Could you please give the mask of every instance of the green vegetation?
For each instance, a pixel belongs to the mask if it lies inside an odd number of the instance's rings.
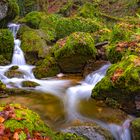
[[[97,52],[96,48],[94,46],[94,41],[92,37],[91,37],[89,33],[80,32],[76,32],[65,38],[58,41],[53,49],[54,49],[54,54],[56,59],[58,63],[61,68],[62,71],[67,72],[81,72],[84,66],[89,59],[95,59]]]
[[[3,56],[4,61],[5,59],[9,61],[11,61],[11,59],[13,51],[14,43],[14,39],[12,33],[7,29],[0,29],[0,48],[1,56]]]
[[[56,62],[56,61],[53,57],[49,56],[47,56],[43,61],[41,60],[38,62],[36,68],[35,67],[33,71],[35,76],[35,77],[40,79],[41,78],[49,77],[56,76],[59,72],[60,74],[60,68],[59,68],[57,63]]]
[[[133,102],[133,101],[138,94],[140,89],[140,74],[139,76],[140,68],[140,60],[138,56],[133,55],[129,55],[121,60],[121,61],[117,63],[112,65],[107,72],[106,76],[97,84],[93,90],[92,95],[93,98],[97,99],[101,99],[106,100],[106,98],[111,98],[119,102],[121,105],[125,105],[125,107],[123,106],[123,110],[124,109],[129,108],[129,109],[132,108],[134,109],[132,105],[131,106],[129,105],[134,103]],[[127,102],[128,104],[125,104],[125,103]],[[139,113],[140,112],[136,113],[139,114]]]
[[[19,8],[16,2],[16,0],[3,0],[1,1],[7,4],[4,6],[7,6],[8,10],[5,17],[4,18],[0,20],[0,27],[4,27],[7,26],[8,23],[16,17],[19,13]]]
[[[23,87],[34,87],[39,86],[39,84],[35,82],[31,81],[23,81],[22,84]]]
[[[140,138],[140,118],[136,118],[138,119],[133,120],[131,124],[132,136],[134,140],[139,140]]]

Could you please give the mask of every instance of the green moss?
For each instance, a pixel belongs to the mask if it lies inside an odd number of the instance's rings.
[[[70,14],[73,4],[74,4],[72,0],[68,0],[68,2],[62,7],[60,9],[58,13],[61,14],[66,17],[70,16]]]
[[[10,60],[9,62],[5,57],[4,59],[3,55],[0,55],[0,65],[5,65],[10,64]]]
[[[131,124],[132,136],[134,140],[139,140],[140,138],[140,118],[138,118],[134,120],[131,122]]]
[[[23,78],[24,76],[23,72],[16,70],[9,70],[4,73],[6,77],[7,76],[9,78],[14,78],[15,77],[19,78]]]
[[[126,102],[126,100],[132,104],[135,97],[139,92],[140,88],[140,74],[139,76],[140,70],[140,60],[138,56],[133,55],[129,55],[121,60],[121,61],[113,65],[109,68],[105,77],[97,84],[93,90],[92,95],[95,99],[104,99],[108,98],[108,97],[116,100],[117,101],[121,102],[121,104]],[[127,105],[124,106],[130,108],[128,103],[128,107]]]
[[[95,59],[97,52],[96,48],[94,46],[94,41],[92,37],[91,37],[89,33],[80,32],[76,32],[65,38],[58,41],[53,49],[54,49],[54,54],[57,61],[60,67],[63,72],[69,72],[67,73],[74,72],[81,72],[86,63],[89,59]]]
[[[14,39],[12,33],[7,29],[1,29],[0,32],[0,51],[2,56],[9,61],[10,61],[12,56],[14,44]]]
[[[11,128],[9,129],[13,132],[18,129],[22,129],[23,131],[22,130],[19,134],[20,140],[24,140],[27,137],[24,131],[25,130],[23,129],[28,129],[29,132],[32,138],[33,133],[36,132],[40,133],[42,137],[43,136],[44,136],[48,137],[53,140],[74,140],[72,139],[79,140],[83,140],[85,139],[74,134],[65,133],[67,134],[59,133],[57,133],[53,131],[46,125],[44,123],[36,113],[24,107],[19,105],[20,104],[10,104],[10,106],[14,108],[14,110],[16,117],[14,118],[9,118],[3,122],[6,128]],[[0,107],[2,111],[4,109],[5,105],[2,105]]]
[[[91,33],[96,31],[100,29],[101,27],[101,23],[100,23],[95,20],[89,19],[87,17],[87,19],[80,17],[76,17],[72,18],[62,18],[62,19],[58,21],[56,28],[56,35],[58,39],[65,37],[69,35],[74,32],[89,32]]]
[[[31,64],[35,64],[37,61],[38,60],[41,58],[45,57],[47,49],[47,47],[45,39],[41,36],[41,32],[39,30],[35,30],[27,27],[25,25],[25,27],[23,26],[19,32],[22,43],[21,41],[21,47],[24,53],[25,53],[25,57],[27,61],[27,63]]]
[[[111,33],[110,38],[111,43],[115,43],[121,41],[127,41],[131,40],[132,30],[131,32],[128,28],[124,28],[121,24],[116,24],[115,27],[114,25]]]
[[[94,46],[94,41],[90,35],[89,33],[80,32],[76,32],[72,34],[66,38],[66,42],[64,38],[64,45],[63,43],[63,39],[61,44],[61,40],[56,43],[56,45],[55,58],[58,59],[61,57],[65,57],[78,54],[83,55],[90,55],[94,57],[95,58],[97,52],[95,47]],[[56,49],[59,48],[58,50]]]
[[[35,82],[31,81],[23,81],[22,84],[23,87],[34,87],[39,86],[39,84]]]
[[[33,71],[36,78],[42,78],[56,76],[56,74],[60,73],[60,70],[54,58],[50,56],[48,56],[42,61],[41,59],[40,63],[39,61],[36,67]]]
[[[26,15],[25,19],[27,23],[27,25],[28,25],[32,28],[38,29],[42,19],[43,13],[35,11],[31,12],[30,13]]]
[[[97,20],[98,20],[99,16],[99,11],[98,2],[90,3],[91,2],[86,2],[82,7],[81,6],[77,15],[85,18],[93,18]]]
[[[1,82],[3,81],[0,81],[0,91],[4,91],[6,89],[6,85]]]

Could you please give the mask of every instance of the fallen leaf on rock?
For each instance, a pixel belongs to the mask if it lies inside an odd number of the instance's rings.
[[[2,123],[6,120],[4,118],[0,116],[0,123]]]

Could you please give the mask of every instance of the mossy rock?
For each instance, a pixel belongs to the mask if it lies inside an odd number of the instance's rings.
[[[43,16],[45,16],[44,13],[35,11],[28,13],[25,18],[27,25],[31,27],[31,28],[38,29],[40,24],[43,19]]]
[[[73,73],[81,72],[83,69],[86,63],[89,59],[95,59],[96,57],[97,51],[95,47],[94,46],[94,41],[90,35],[89,33],[79,32],[77,32],[72,34],[66,38],[62,39],[58,41],[53,49],[54,49],[54,54],[57,61],[60,67],[62,72]]]
[[[19,66],[15,66],[17,65],[10,67],[9,70],[16,70],[20,67]]]
[[[34,87],[39,86],[39,84],[33,81],[23,81],[22,84],[23,87]]]
[[[132,55],[130,55],[126,57],[119,62],[115,64],[112,65],[108,70],[106,75],[95,87],[92,92],[92,97],[96,99],[101,99],[106,100],[107,97],[111,98],[115,100],[120,104],[122,108],[128,112],[133,114],[140,115],[139,108],[136,103],[136,99],[137,95],[139,98],[140,82],[140,74],[139,76],[140,70],[140,60],[138,56]]]
[[[0,29],[0,49],[1,55],[2,55],[4,60],[7,59],[5,60],[11,61],[12,56],[13,52],[14,44],[14,39],[12,33],[7,29]]]
[[[20,71],[16,70],[7,70],[9,71],[5,72],[5,76],[9,78],[16,78],[14,77],[19,78],[24,78],[24,73]]]
[[[19,8],[16,2],[16,0],[1,0],[0,5],[0,13],[5,13],[0,19],[0,27],[6,27],[8,23],[16,17],[19,13]]]
[[[30,28],[26,26],[22,26],[20,30],[19,29],[19,33],[21,40],[21,47],[25,55],[25,57],[27,61],[28,64],[34,64],[40,59],[44,58],[46,55],[47,50],[48,48],[46,42],[42,36],[41,37],[40,32],[39,30],[35,30]]]
[[[1,115],[1,118],[3,118],[3,120],[1,124],[2,127],[3,125],[3,129],[6,130],[8,129],[11,135],[6,135],[9,139],[13,138],[15,133],[17,133],[16,137],[17,136],[19,140],[24,140],[28,138],[28,137],[32,138],[36,138],[35,132],[36,133],[37,133],[40,139],[43,139],[45,136],[46,140],[48,138],[54,140],[66,140],[67,138],[70,140],[74,140],[72,139],[79,140],[83,140],[85,139],[74,134],[66,133],[67,134],[53,132],[51,128],[50,128],[40,119],[39,115],[25,107],[22,106],[18,104],[10,104],[8,105],[1,105],[0,108],[0,112],[1,110],[2,114],[7,115],[11,113],[12,113],[12,116],[5,118],[5,116]],[[7,114],[6,112],[7,110]],[[1,136],[3,136],[2,134]],[[4,133],[5,135],[5,132]]]
[[[106,48],[106,52],[108,59],[111,63],[116,63],[120,61],[121,61],[122,58],[129,55],[138,55],[139,57],[140,53],[140,44],[139,42],[134,40],[135,41],[124,42],[116,43],[118,44],[111,45],[107,47]]]
[[[88,18],[87,19],[80,17],[73,17],[69,18],[62,18],[62,19],[58,21],[56,28],[56,35],[58,39],[65,37],[69,35],[74,32],[87,32],[92,33],[99,30],[102,26],[103,25],[99,22],[95,20]]]
[[[9,61],[2,56],[4,55],[0,55],[0,65],[6,65],[10,64],[10,61]]]
[[[44,60],[40,60],[37,64],[37,65],[33,70],[35,77],[40,79],[41,78],[49,77],[56,76],[59,72],[60,74],[60,68],[59,68],[57,63],[56,62],[56,61],[53,57],[49,56],[47,56]]]
[[[94,3],[89,2],[85,2],[85,4],[79,8],[79,11],[77,12],[77,16],[80,16],[84,18],[93,18],[99,20],[100,19],[99,16],[100,15],[99,10],[98,2],[95,1]]]
[[[0,91],[2,92],[6,89],[6,85],[2,83],[1,79],[0,82]]]
[[[140,118],[138,118],[134,119],[131,123],[131,129],[133,140],[139,140],[140,138]]]

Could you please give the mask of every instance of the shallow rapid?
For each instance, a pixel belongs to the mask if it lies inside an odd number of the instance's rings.
[[[87,121],[92,122],[92,121],[96,122],[107,129],[112,133],[116,140],[131,140],[131,137],[129,127],[130,121],[129,119],[125,121],[122,125],[111,124],[105,123],[101,121],[92,119],[85,116],[81,115],[77,108],[80,101],[83,100],[89,100],[91,95],[92,90],[97,83],[105,76],[106,72],[111,64],[109,63],[103,66],[98,70],[90,74],[86,77],[84,81],[82,81],[79,85],[72,87],[66,88],[70,85],[71,81],[69,80],[58,80],[57,78],[48,80],[40,80],[35,78],[33,74],[32,69],[35,67],[30,65],[26,64],[26,61],[24,57],[24,54],[21,48],[20,49],[21,42],[17,37],[17,33],[20,27],[20,25],[16,24],[9,24],[8,26],[12,33],[13,33],[14,39],[14,48],[13,53],[12,62],[10,65],[6,66],[0,66],[0,80],[4,83],[5,83],[8,88],[20,88],[26,90],[30,90],[30,88],[26,88],[22,87],[22,82],[25,81],[31,81],[35,82],[39,84],[40,85],[31,90],[40,91],[44,93],[49,93],[59,98],[63,103],[65,107],[65,111],[67,114],[67,121],[78,119],[82,121]],[[15,78],[9,78],[4,74],[13,66],[18,66],[18,70],[23,73],[23,77],[21,78],[13,77]],[[63,92],[65,89],[65,93]]]

